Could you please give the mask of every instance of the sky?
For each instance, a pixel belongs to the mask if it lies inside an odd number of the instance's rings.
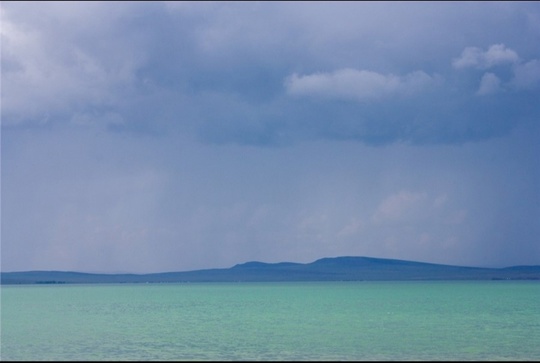
[[[540,2],[49,2],[1,2],[1,271],[50,270],[113,273],[146,273],[230,267],[247,261],[308,263],[324,257],[365,256],[467,266],[492,267],[540,265]]]

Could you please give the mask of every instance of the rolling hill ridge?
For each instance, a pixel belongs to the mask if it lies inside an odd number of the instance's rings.
[[[540,280],[540,265],[524,266],[515,266],[500,268],[467,267],[392,259],[350,256],[322,258],[310,263],[297,263],[291,262],[269,263],[254,261],[238,264],[229,268],[142,274],[104,274],[58,271],[40,271],[6,272],[1,273],[1,284],[46,284],[79,283],[177,283],[200,282],[274,282],[297,281],[403,281],[436,280]]]

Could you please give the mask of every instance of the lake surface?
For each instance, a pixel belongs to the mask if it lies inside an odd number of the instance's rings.
[[[540,283],[532,281],[446,282],[360,282],[143,284],[51,285],[1,286],[1,360],[8,360],[540,360]]]

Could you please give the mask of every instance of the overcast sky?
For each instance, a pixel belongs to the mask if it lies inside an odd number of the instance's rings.
[[[502,267],[540,263],[540,2],[172,2],[1,2],[1,271],[52,270],[143,273],[229,267],[248,261],[307,263],[326,256],[369,256],[468,266]]]

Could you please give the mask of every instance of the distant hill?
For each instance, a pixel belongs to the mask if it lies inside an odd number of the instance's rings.
[[[273,282],[296,281],[400,281],[423,280],[540,280],[540,265],[528,266],[515,266],[503,268],[466,267],[391,259],[343,256],[345,257],[323,258],[307,264],[289,262],[267,263],[254,261],[236,265],[230,268],[196,270],[192,271],[142,274],[99,274],[75,272],[47,271],[7,272],[1,273],[1,284],[41,284],[86,283],[171,283],[204,282]]]

